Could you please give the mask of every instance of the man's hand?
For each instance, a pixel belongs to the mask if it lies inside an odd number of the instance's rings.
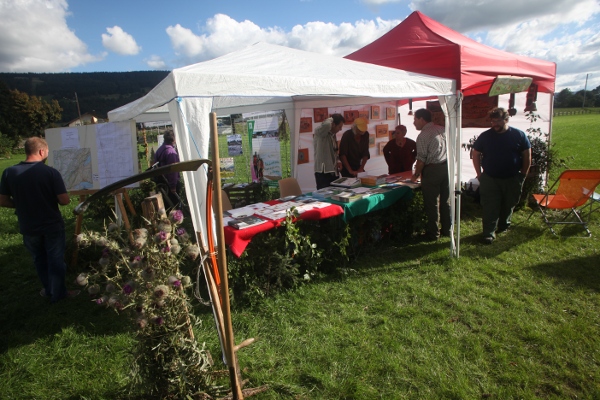
[[[6,195],[0,195],[0,207],[13,208],[15,208],[14,202],[13,202],[12,198]]]

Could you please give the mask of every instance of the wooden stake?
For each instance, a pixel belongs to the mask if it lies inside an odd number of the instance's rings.
[[[213,111],[210,115],[211,143],[213,163],[213,193],[216,200],[214,205],[218,250],[218,260],[221,279],[222,307],[224,322],[226,344],[225,348],[228,367],[229,369],[233,400],[244,399],[238,374],[238,368],[236,356],[234,348],[234,337],[231,319],[227,267],[225,251],[225,245],[222,216],[223,215],[221,193],[221,185],[218,135],[217,115]],[[206,218],[212,218],[212,216],[207,215]],[[210,236],[213,232],[207,232]]]

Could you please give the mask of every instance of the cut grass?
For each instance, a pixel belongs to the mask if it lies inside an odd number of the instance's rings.
[[[265,399],[439,399],[517,398],[530,399],[600,398],[600,213],[596,214],[590,227],[594,236],[588,239],[554,237],[543,224],[538,213],[528,220],[529,208],[515,213],[514,227],[490,246],[479,245],[481,209],[468,198],[464,198],[460,260],[450,259],[448,239],[433,243],[410,242],[379,244],[353,262],[347,277],[315,282],[261,301],[256,306],[235,308],[232,316],[237,343],[252,336],[259,340],[238,353],[243,377],[250,380],[248,387],[270,384],[270,390],[252,398]],[[37,294],[39,283],[23,247],[12,210],[0,209],[0,382],[0,397],[11,399],[104,399],[125,398],[133,331],[125,319],[104,308],[97,308],[84,294],[71,301],[51,306]],[[598,140],[600,116],[565,116],[555,119],[553,139],[560,155],[575,155],[571,168],[600,168],[593,153]],[[197,304],[195,311],[205,323],[196,329],[197,338],[213,353],[217,368],[221,368],[219,344],[210,310]],[[69,221],[72,205],[62,210]],[[578,150],[580,143],[587,143],[587,152]],[[69,283],[78,271],[70,269]]]

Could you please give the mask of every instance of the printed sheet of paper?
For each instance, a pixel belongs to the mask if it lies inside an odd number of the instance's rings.
[[[75,127],[73,128],[65,128],[61,130],[61,136],[62,142],[61,149],[80,149],[79,134],[79,130]]]
[[[102,187],[128,177],[134,175],[133,162],[133,153],[131,132],[126,126],[110,123],[97,125],[96,130],[96,142],[98,153],[98,176],[100,183],[100,187]]]

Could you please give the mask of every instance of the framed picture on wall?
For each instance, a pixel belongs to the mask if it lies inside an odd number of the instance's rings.
[[[396,112],[394,107],[390,107],[386,108],[386,119],[389,120],[394,120],[396,116]]]
[[[314,122],[317,123],[322,122],[326,119],[328,118],[328,109],[326,108],[315,108],[313,109],[314,117]]]
[[[308,148],[298,149],[298,155],[297,164],[304,164],[309,162],[309,155]]]
[[[344,115],[345,123],[346,125],[351,124],[353,123],[355,119],[359,117],[359,111],[357,110],[346,110],[348,111],[344,111]]]
[[[375,147],[375,139],[376,139],[374,135],[369,135],[369,147]]]
[[[359,115],[358,113],[359,118],[363,118],[367,120],[368,122],[369,118],[369,111],[367,110],[359,110]]]
[[[382,124],[380,125],[376,125],[376,136],[377,138],[388,137],[388,125],[386,124]]]
[[[378,142],[378,155],[384,155],[383,149],[387,143],[382,141],[383,142]]]
[[[371,119],[375,120],[376,119],[380,119],[380,107],[378,106],[371,106]]]
[[[310,117],[304,117],[300,118],[300,125],[299,132],[302,133],[312,132],[313,128],[312,127],[312,118]]]

